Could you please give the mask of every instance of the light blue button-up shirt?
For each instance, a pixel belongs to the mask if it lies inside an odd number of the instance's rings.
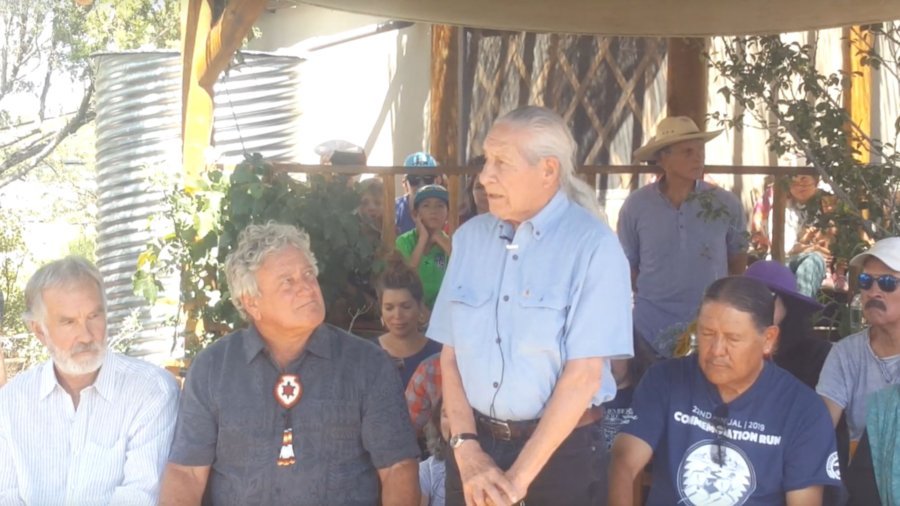
[[[674,340],[696,316],[704,291],[712,281],[728,275],[728,256],[746,252],[747,247],[746,218],[740,202],[732,193],[704,182],[698,182],[692,196],[677,209],[660,191],[658,183],[649,184],[632,193],[626,200],[619,214],[617,232],[632,268],[638,269],[637,292],[634,298],[634,323],[639,332],[662,355],[671,357]]]
[[[615,397],[616,387],[607,359],[629,357],[633,354],[629,267],[618,240],[608,226],[559,192],[535,217],[520,224],[517,229],[488,213],[469,221],[453,235],[453,252],[430,322],[427,336],[454,348],[463,386],[470,405],[481,413],[503,420],[528,420],[540,418],[567,360],[594,357],[605,357],[601,386],[591,402],[596,406]]]

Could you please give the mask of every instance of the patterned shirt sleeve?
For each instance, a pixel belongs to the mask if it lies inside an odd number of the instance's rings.
[[[417,434],[421,433],[428,422],[433,408],[441,394],[440,353],[438,353],[420,363],[407,386],[405,394],[411,421]]]

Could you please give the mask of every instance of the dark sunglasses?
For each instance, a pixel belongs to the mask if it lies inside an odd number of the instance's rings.
[[[424,176],[410,175],[406,177],[409,184],[414,186],[418,186],[422,184],[428,184],[426,185],[434,184],[435,180],[435,176]]]
[[[858,284],[862,290],[868,290],[872,288],[874,283],[877,283],[880,290],[886,293],[890,293],[896,290],[898,283],[898,278],[887,274],[876,277],[864,272],[858,275]]]
[[[712,420],[716,433],[715,445],[712,449],[711,453],[711,458],[714,463],[721,467],[725,464],[725,455],[726,451],[724,445],[726,437],[727,426],[728,408],[728,404],[721,404],[714,409],[713,413]]]

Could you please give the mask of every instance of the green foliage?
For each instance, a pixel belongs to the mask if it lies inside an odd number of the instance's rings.
[[[790,153],[803,155],[832,188],[836,199],[816,216],[819,229],[831,229],[837,235],[831,249],[836,258],[845,259],[867,247],[867,241],[897,234],[900,215],[896,197],[900,188],[900,158],[893,140],[897,138],[897,132],[885,133],[885,140],[871,138],[853,122],[841,103],[849,75],[839,72],[824,74],[816,69],[816,45],[785,41],[783,35],[742,37],[725,40],[723,58],[710,60],[711,65],[728,84],[718,91],[729,103],[737,106],[733,115],[717,112],[710,116],[723,125],[741,128],[745,126],[761,127],[769,131],[768,146],[778,155]],[[873,47],[854,54],[865,64],[878,64],[883,69],[894,69],[890,75],[897,78],[897,26],[890,25],[879,30],[890,38],[890,55],[878,55]],[[870,150],[872,162],[860,163],[860,151]]]
[[[717,112],[709,115],[721,125],[738,128],[749,126],[768,130],[768,146],[775,154],[801,154],[832,189],[833,196],[819,197],[806,206],[816,227],[833,235],[830,248],[838,271],[854,255],[867,248],[872,241],[899,234],[900,212],[897,205],[900,188],[900,157],[896,148],[900,118],[892,118],[893,131],[886,127],[881,139],[873,138],[852,121],[843,104],[852,76],[841,70],[825,75],[816,68],[816,45],[787,41],[784,35],[741,37],[723,40],[724,54],[718,58],[710,57],[710,64],[727,83],[719,91],[733,110],[732,114]],[[897,24],[888,23],[870,27],[876,36],[884,39],[885,54],[880,54],[874,46],[851,48],[852,54],[863,65],[878,67],[883,75],[898,82],[900,43]],[[844,336],[850,332],[851,311],[844,301],[832,301],[838,303],[836,324]],[[788,179],[782,178],[777,182],[787,189]],[[864,152],[868,152],[870,161],[865,162]]]
[[[170,228],[162,237],[149,245],[139,258],[138,269],[133,278],[135,291],[154,303],[162,289],[164,278],[177,275],[180,281],[180,307],[186,318],[186,341],[189,353],[244,323],[231,302],[224,270],[225,259],[236,245],[239,233],[249,224],[273,221],[295,225],[308,233],[319,268],[319,282],[328,306],[341,294],[351,275],[369,276],[376,245],[361,232],[361,224],[354,213],[359,201],[358,195],[340,178],[329,179],[314,175],[307,181],[299,181],[284,173],[274,174],[259,154],[252,154],[227,178],[219,171],[209,172],[197,191],[189,193],[179,188],[166,192],[167,210],[164,218]]]
[[[94,79],[91,55],[99,52],[150,49],[175,48],[179,41],[179,0],[94,0],[88,7],[81,7],[74,1],[3,0],[0,10],[0,176],[0,184],[7,184],[39,166],[41,161],[64,139],[92,120],[94,115],[91,99]]]
[[[0,333],[6,335],[24,333],[26,330],[21,318],[24,308],[24,297],[20,283],[20,277],[22,269],[28,257],[23,237],[23,228],[18,216],[13,213],[0,213],[0,290],[3,294],[5,301],[3,315],[0,321]]]

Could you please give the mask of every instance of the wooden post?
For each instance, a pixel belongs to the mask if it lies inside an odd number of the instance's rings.
[[[867,137],[871,136],[872,124],[871,112],[872,80],[872,66],[862,64],[861,59],[864,53],[872,48],[874,43],[874,34],[865,26],[853,26],[844,29],[843,54],[843,67],[849,78],[845,81],[850,89],[845,89],[844,99],[843,103],[850,116],[852,123]],[[868,143],[848,125],[851,133],[850,140],[852,148],[857,151],[855,158],[863,164],[869,164],[871,155]]]
[[[205,153],[210,144],[213,125],[214,85],[220,74],[228,65],[267,3],[267,0],[230,0],[216,24],[212,25],[213,0],[182,0],[182,124],[182,161],[185,179],[185,186],[190,192],[205,165]]]
[[[392,251],[395,246],[396,234],[395,223],[396,177],[392,174],[382,174],[383,182],[383,208],[382,231],[381,235],[382,239],[382,245],[385,252]]]
[[[667,115],[672,116],[688,116],[692,118],[700,129],[704,131],[706,120],[708,93],[708,67],[704,54],[707,49],[707,38],[668,38],[667,90]]]
[[[213,118],[213,92],[212,87],[205,88],[199,84],[199,76],[206,71],[206,42],[211,29],[212,19],[213,0],[182,0],[181,22],[182,34],[182,159],[185,187],[190,190],[193,186],[204,164],[204,154],[211,141]]]
[[[787,194],[784,178],[777,177],[773,185],[773,204],[770,212],[773,213],[772,219],[773,229],[771,232],[770,250],[773,260],[784,264],[786,259],[784,229]],[[787,180],[791,179],[788,175]]]
[[[460,39],[463,31],[458,27],[443,25],[432,25],[431,86],[431,106],[432,112],[429,125],[430,152],[441,164],[464,164],[463,155],[459,148],[459,130],[461,105],[459,99],[460,77]],[[451,234],[459,225],[460,184],[459,175],[450,176],[446,182],[449,195],[449,229]]]
[[[461,194],[461,176],[455,174],[447,177],[447,188],[449,195],[449,211],[448,228],[451,235],[459,226],[459,202]]]

